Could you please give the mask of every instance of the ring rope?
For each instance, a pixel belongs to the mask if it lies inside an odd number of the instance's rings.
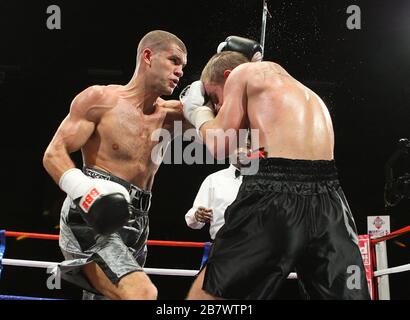
[[[202,248],[206,246],[207,242],[170,241],[158,240],[148,240],[146,245],[157,246],[180,247],[197,247]],[[54,267],[58,265],[58,263],[38,261],[7,259],[2,259],[2,265],[9,265],[46,268],[53,266]],[[162,275],[191,276],[195,276],[198,272],[197,270],[169,269],[145,268],[144,270],[147,274]],[[59,240],[59,235],[23,232],[5,231],[5,237],[19,237],[52,240]],[[395,238],[399,236],[410,232],[410,225],[392,232],[387,235],[375,239],[371,239],[371,243],[374,244]],[[410,270],[410,264],[404,265],[385,269],[374,271],[374,277],[378,277],[384,275],[408,271]],[[291,273],[288,277],[288,279],[297,279],[296,273]]]
[[[155,246],[182,247],[197,247],[204,248],[207,242],[200,242],[178,241],[152,240],[148,240],[146,245]],[[27,238],[37,239],[54,240],[59,240],[59,235],[50,234],[32,233],[27,232],[5,231],[6,237]],[[374,244],[388,240],[392,239],[399,236],[410,232],[410,225],[400,229],[392,232],[387,235],[377,238],[371,239],[371,243]]]
[[[155,246],[180,247],[196,247],[203,248],[207,242],[199,242],[179,241],[175,241],[153,240],[148,240],[146,245]],[[59,235],[46,234],[36,233],[21,232],[9,231],[5,232],[6,237],[14,237],[18,238],[21,237],[34,239],[55,240],[59,240]]]
[[[34,297],[23,296],[7,295],[0,295],[0,300],[65,300],[63,299],[48,298]]]
[[[373,245],[377,243],[392,239],[402,235],[410,232],[410,226],[406,226],[406,227],[399,229],[388,234],[387,235],[376,238],[374,238],[370,240]]]
[[[53,267],[54,268],[60,264],[56,262],[34,261],[30,260],[8,259],[3,259],[2,262],[3,265],[16,266],[24,267],[47,268]],[[175,269],[148,268],[143,268],[144,272],[148,274],[155,275],[160,275],[181,276],[196,276],[200,270]],[[288,277],[288,279],[297,279],[296,273],[291,273]]]
[[[54,268],[60,264],[56,262],[36,261],[29,260],[11,259],[3,259],[2,262],[3,265],[14,266],[26,267],[43,268]],[[198,270],[173,269],[146,268],[144,268],[144,272],[148,274],[159,275],[187,276],[195,276],[198,272]]]
[[[385,269],[374,271],[374,277],[377,277],[389,274],[397,273],[401,272],[408,271],[410,270],[410,264],[406,264],[406,265],[399,266]]]
[[[200,242],[178,241],[151,240],[147,240],[147,245],[154,246],[180,247],[198,247],[203,248],[208,242]],[[47,234],[35,233],[23,232],[9,231],[5,231],[6,237],[14,237],[19,238],[19,237],[36,239],[55,240],[59,240],[59,235]],[[399,236],[410,232],[410,226],[408,226],[392,232],[387,235],[377,238],[371,239],[371,242],[373,245],[377,243],[392,239]]]

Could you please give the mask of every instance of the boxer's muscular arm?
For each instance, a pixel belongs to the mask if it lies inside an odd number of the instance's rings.
[[[94,131],[96,123],[98,120],[100,111],[97,104],[101,101],[103,94],[102,89],[97,87],[90,87],[78,95],[72,102],[69,113],[66,118],[62,121],[53,138],[46,150],[43,159],[43,164],[46,170],[58,185],[60,178],[66,170],[76,167],[71,159],[69,154],[78,150],[85,144]]]
[[[174,121],[182,121],[182,134],[186,129],[194,128],[191,123],[186,120],[183,113],[183,106],[180,100],[164,100],[158,97],[157,104],[160,108],[164,108],[166,111],[166,116],[164,126],[164,128],[170,131],[174,135]]]
[[[215,119],[206,122],[201,126],[200,131],[204,141],[212,155],[215,157],[222,158],[228,156],[238,145],[238,139],[232,141],[231,150],[229,148],[229,141],[227,133],[224,143],[215,143],[216,140],[212,139],[207,139],[207,131],[208,133],[208,138],[212,137],[212,131],[219,137],[218,130],[222,130],[226,133],[229,129],[233,129],[236,133],[236,137],[239,138],[238,130],[245,127],[247,104],[247,79],[246,70],[240,66],[233,70],[227,79],[224,88],[224,98],[223,103]]]
[[[85,175],[81,170],[76,168],[69,156],[70,153],[78,150],[84,146],[94,131],[97,124],[100,120],[102,113],[110,108],[110,103],[102,104],[109,99],[104,97],[103,89],[98,87],[92,87],[79,94],[73,101],[68,115],[62,122],[46,151],[43,160],[44,166],[54,180],[73,202],[79,210],[82,218],[97,234],[111,234],[122,228],[130,218],[130,196],[128,190],[118,183],[101,179],[93,179]]]

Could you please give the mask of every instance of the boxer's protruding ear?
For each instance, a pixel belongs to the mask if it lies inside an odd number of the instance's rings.
[[[223,76],[224,74],[224,78],[227,79],[229,75],[232,71],[233,70],[225,70]]]
[[[151,66],[151,61],[152,55],[153,53],[151,49],[147,48],[145,48],[142,53],[143,58],[146,63],[150,66]]]

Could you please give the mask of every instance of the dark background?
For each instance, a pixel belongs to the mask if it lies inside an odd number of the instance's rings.
[[[77,93],[92,84],[127,83],[134,71],[136,47],[140,38],[149,31],[159,29],[173,32],[184,41],[188,49],[188,62],[182,82],[171,98],[176,98],[183,87],[196,79],[220,42],[230,35],[238,35],[260,40],[262,0],[137,1],[130,2],[120,0],[107,4],[100,1],[0,1],[0,90],[2,177],[0,228],[13,231],[57,233],[59,211],[64,195],[42,168],[42,155],[59,124],[68,112],[70,102]],[[335,155],[342,183],[361,234],[367,232],[366,219],[368,215],[391,214],[391,226],[394,230],[410,224],[410,203],[405,201],[391,211],[385,211],[383,202],[384,164],[393,151],[399,138],[410,137],[410,2],[404,1],[275,1],[271,0],[268,4],[273,17],[267,22],[265,58],[279,63],[293,76],[320,94],[328,106],[334,122],[336,144]],[[208,241],[207,230],[190,230],[185,224],[184,215],[191,205],[201,182],[208,174],[226,166],[220,165],[176,165],[162,165],[154,182],[150,240]],[[47,275],[43,269],[5,267],[0,282],[0,294],[7,294],[79,299],[81,291],[67,283],[62,283],[62,290],[49,291],[46,287]],[[62,257],[56,241],[8,239],[5,258],[60,261]],[[197,269],[203,252],[199,249],[186,249],[151,247],[146,267]],[[192,278],[155,276],[153,280],[159,289],[160,299],[183,299],[190,285]],[[388,243],[389,265],[394,266],[408,263],[410,242],[407,236]],[[410,276],[408,272],[390,276],[391,295],[392,299],[409,299]],[[352,4],[360,5],[362,16],[362,30],[348,30],[346,8]],[[62,30],[47,30],[47,7],[54,4],[61,6]],[[288,281],[283,288],[282,299],[299,299],[295,281]],[[74,160],[80,165],[80,155],[73,155]]]

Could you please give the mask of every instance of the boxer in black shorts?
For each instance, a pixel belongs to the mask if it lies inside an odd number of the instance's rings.
[[[204,290],[213,295],[230,299],[270,299],[275,297],[282,283],[290,272],[295,268],[301,283],[310,299],[360,299],[367,296],[366,291],[360,290],[352,290],[347,284],[351,275],[348,267],[356,265],[363,274],[358,285],[367,290],[367,283],[362,265],[360,252],[357,247],[357,233],[353,219],[338,180],[334,161],[291,160],[280,158],[260,159],[259,172],[255,175],[245,176],[237,198],[225,212],[226,225],[219,232],[214,243],[213,251],[208,261],[204,284]]]
[[[206,266],[199,274],[188,295],[188,299],[272,299],[276,297],[280,286],[294,267],[308,296],[312,299],[370,299],[364,267],[358,246],[357,233],[352,215],[338,180],[334,159],[334,136],[331,118],[325,105],[319,96],[292,77],[278,64],[266,61],[249,62],[261,47],[248,39],[232,38],[227,40],[224,51],[213,56],[203,70],[201,80],[194,82],[181,98],[184,108],[184,115],[197,129],[210,152],[215,156],[228,155],[232,149],[228,138],[218,139],[229,130],[254,129],[258,135],[259,145],[252,144],[252,149],[264,149],[263,158],[258,160],[259,170],[255,175],[245,176],[236,200],[225,211],[225,224],[218,232]]]

